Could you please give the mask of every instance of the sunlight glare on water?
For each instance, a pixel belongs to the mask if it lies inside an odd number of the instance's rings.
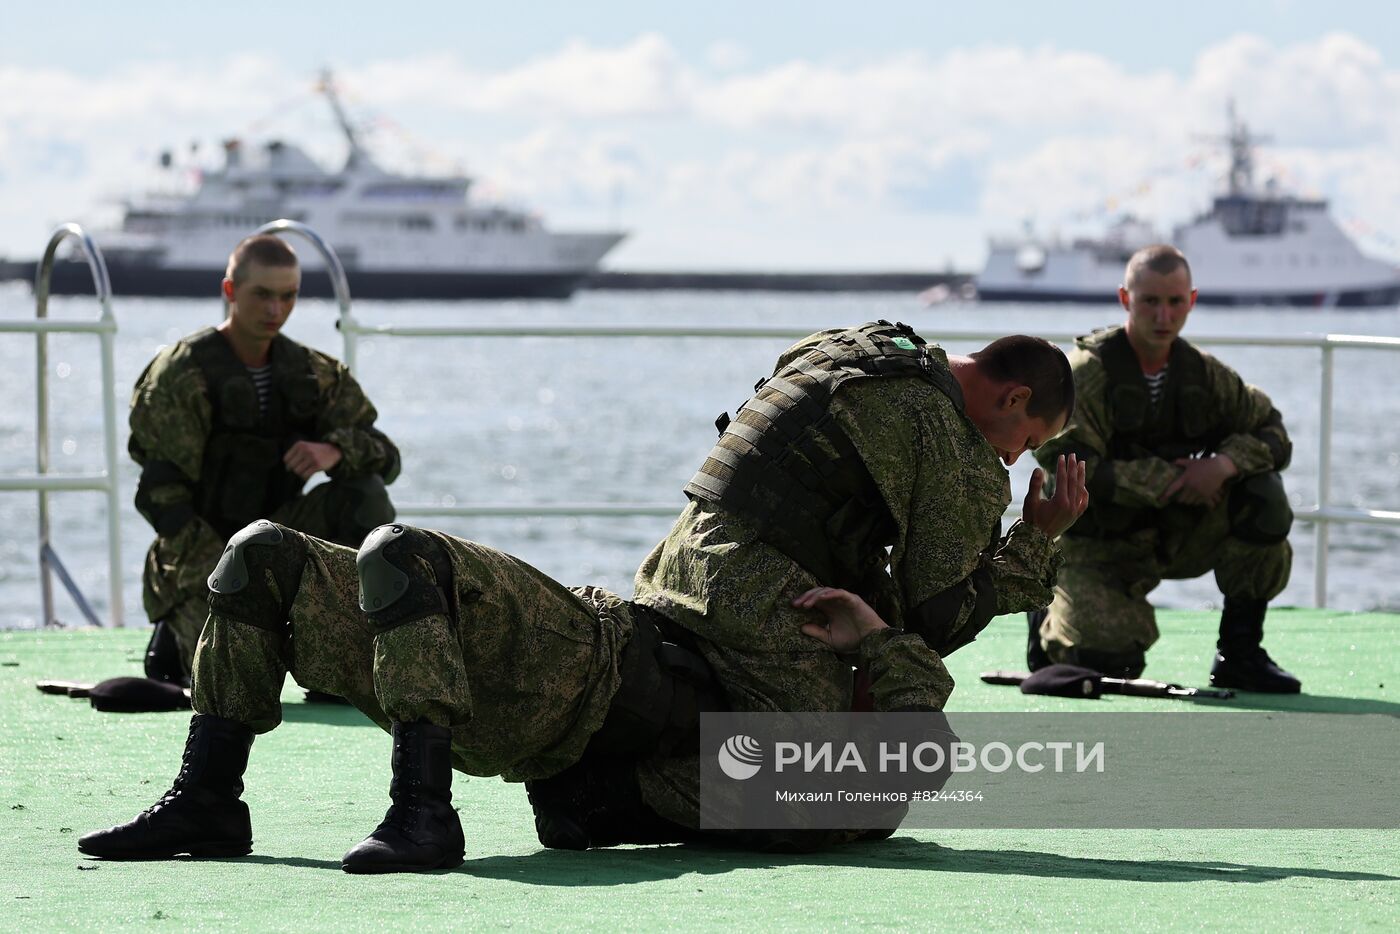
[[[398,503],[632,502],[683,505],[681,490],[713,442],[715,416],[739,407],[788,341],[774,339],[494,338],[361,339],[357,374],[380,413],[379,425],[401,446],[404,472],[390,490]],[[905,321],[931,337],[941,331],[1080,332],[1122,320],[1118,306],[922,305],[906,294],[804,295],[721,292],[583,292],[568,302],[355,303],[356,317],[365,324],[679,324],[784,326],[803,332],[883,318]],[[671,523],[660,517],[509,517],[415,520],[510,551],[569,584],[593,583],[630,595],[633,570]],[[1400,395],[1392,391],[1400,353],[1343,350],[1336,353],[1332,503],[1400,510]],[[130,622],[141,621],[139,572],[151,531],[131,504],[138,472],[125,456],[127,403],[134,380],[159,347],[220,318],[219,301],[116,299],[125,609]],[[1298,507],[1317,502],[1320,355],[1315,349],[1225,348],[1216,353],[1274,398],[1296,443],[1293,463],[1284,477]],[[53,470],[79,472],[102,470],[102,428],[97,339],[86,335],[52,335],[49,344]],[[1378,527],[1333,526],[1328,604],[1339,609],[1400,608],[1394,560],[1400,532]],[[1400,336],[1400,312],[1202,308],[1194,312],[1186,335],[1340,333]],[[36,494],[0,494],[0,593],[4,598],[0,628],[33,627],[40,613],[36,552]],[[0,471],[31,474],[35,462],[34,337],[0,334]],[[51,497],[54,544],[103,615],[107,602],[104,501],[99,493],[66,493]],[[332,302],[302,301],[287,327],[288,335],[341,357],[343,347]],[[1278,604],[1312,603],[1313,529],[1298,523],[1292,537],[1296,555],[1292,581]],[[1167,582],[1154,595],[1158,605],[1192,608],[1219,604],[1210,576],[1190,582]],[[23,284],[0,284],[0,319],[32,318],[34,301]],[[98,312],[94,299],[53,298],[51,317],[90,318]],[[1011,470],[1014,497],[1021,499],[1033,465],[1025,458]],[[60,589],[55,599],[62,619],[76,622],[78,615]],[[977,346],[945,341],[950,352],[968,352]]]

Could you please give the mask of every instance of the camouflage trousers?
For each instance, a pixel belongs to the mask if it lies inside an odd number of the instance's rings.
[[[157,537],[148,551],[143,571],[143,602],[149,619],[153,622],[164,621],[173,634],[179,649],[184,673],[190,674],[195,648],[207,614],[207,578],[218,559],[225,543],[193,525],[174,537]],[[281,506],[269,517],[271,521],[333,542],[356,547],[370,529],[393,519],[395,512],[381,479],[375,476],[348,481],[334,480],[317,486]]]
[[[454,767],[463,772],[520,780],[551,775],[576,762],[604,718],[619,684],[620,651],[633,630],[628,606],[615,595],[593,588],[567,589],[524,562],[486,546],[434,532],[418,533],[451,568],[415,552],[417,585],[442,593],[443,610],[384,628],[359,608],[356,551],[281,527],[281,543],[244,545],[251,582],[237,594],[210,593],[210,611],[193,660],[193,709],[245,723],[258,733],[274,729],[283,717],[279,697],[288,672],[305,688],[342,695],[386,730],[394,722],[426,721],[452,729]]]
[[[1164,579],[1190,579],[1213,571],[1222,596],[1268,600],[1278,595],[1289,582],[1293,553],[1287,540],[1265,545],[1248,542],[1232,535],[1227,507],[1223,504],[1213,509],[1174,506],[1157,511],[1155,527],[1143,529],[1120,538],[1094,538],[1065,535],[1059,541],[1065,557],[1047,616],[1041,627],[1042,643],[1052,661],[1065,661],[1072,647],[1108,654],[1143,652],[1159,638],[1154,611],[1146,596]]]

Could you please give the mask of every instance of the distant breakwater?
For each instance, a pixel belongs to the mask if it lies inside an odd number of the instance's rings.
[[[776,272],[598,271],[585,278],[583,288],[605,290],[664,290],[808,292],[921,292],[937,285],[956,291],[972,282],[972,274],[955,272]]]

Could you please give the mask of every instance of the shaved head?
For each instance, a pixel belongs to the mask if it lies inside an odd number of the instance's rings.
[[[1191,276],[1190,266],[1184,254],[1174,246],[1163,244],[1158,244],[1142,248],[1134,253],[1127,263],[1123,283],[1123,287],[1131,291],[1144,272],[1149,272],[1164,276],[1169,275],[1182,268],[1186,270],[1188,282]]]

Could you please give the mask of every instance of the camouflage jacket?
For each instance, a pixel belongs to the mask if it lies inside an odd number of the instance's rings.
[[[1099,351],[1104,341],[1123,331],[1119,326],[1079,338],[1070,356],[1076,387],[1076,410],[1064,433],[1035,451],[1039,463],[1050,468],[1060,454],[1073,452],[1087,463],[1086,476],[1092,502],[1098,500],[1137,510],[1163,508],[1162,496],[1182,470],[1162,457],[1150,456],[1116,459],[1109,456],[1113,448],[1114,426],[1109,397],[1111,383]],[[1209,354],[1200,351],[1204,364],[1204,404],[1192,415],[1218,439],[1210,452],[1230,456],[1242,477],[1283,469],[1287,464],[1292,446],[1280,417],[1266,393],[1245,383],[1235,371]],[[1147,418],[1160,417],[1158,410],[1149,408]],[[1174,375],[1168,370],[1168,392]]]
[[[853,660],[869,670],[875,710],[943,709],[954,683],[941,658],[976,635],[968,629],[979,594],[990,582],[999,614],[1048,605],[1060,560],[1058,548],[1036,527],[1018,521],[1005,536],[998,535],[1001,517],[1011,500],[1009,477],[994,450],[947,395],[914,377],[855,380],[839,388],[829,408],[857,449],[899,528],[888,565],[861,593],[893,629],[865,639],[857,659],[843,658],[799,630],[812,617],[789,606],[794,597],[820,583],[795,561],[761,540],[750,521],[701,501],[692,502],[637,572],[635,600],[655,609],[700,637],[700,647],[723,685],[733,709],[748,711],[843,711],[851,709]],[[647,801],[665,816],[693,826],[698,812],[697,764],[691,759],[646,762],[638,772]],[[814,335],[794,346],[779,361],[777,369],[823,335]],[[925,626],[928,608],[937,603],[941,620]],[[946,367],[946,354],[933,347],[935,358]]]
[[[139,376],[131,399],[129,452],[144,471],[137,506],[159,532],[147,564],[158,552],[161,577],[179,577],[174,592],[199,591],[210,564],[223,548],[223,538],[199,515],[175,528],[159,528],[157,512],[179,511],[176,506],[194,507],[193,486],[199,482],[206,446],[214,429],[213,411],[204,374],[187,343],[183,340],[162,349]],[[401,456],[392,441],[374,426],[377,412],[347,368],[329,355],[305,347],[316,389],[314,440],[337,445],[343,459],[328,473],[333,479],[378,473],[389,483],[398,477]],[[148,566],[146,577],[155,574]]]

